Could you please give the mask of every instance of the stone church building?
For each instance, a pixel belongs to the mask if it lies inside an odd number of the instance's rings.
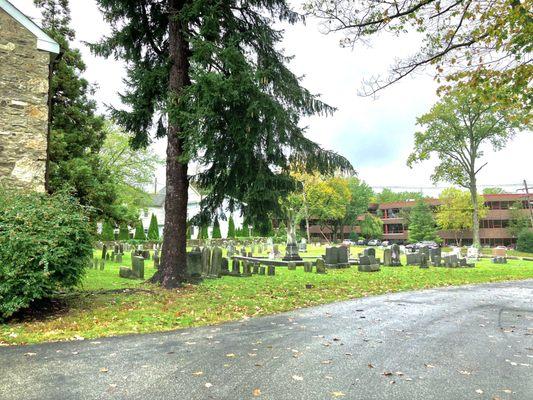
[[[49,108],[49,87],[50,65],[59,52],[59,45],[31,20],[7,0],[0,0],[0,183],[10,187],[18,187],[41,191],[45,191],[45,183],[47,159]]]

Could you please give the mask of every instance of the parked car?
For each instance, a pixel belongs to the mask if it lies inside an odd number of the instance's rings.
[[[432,241],[422,241],[420,242],[406,245],[405,247],[407,251],[414,252],[423,247],[434,248],[432,249],[440,247],[436,242]]]
[[[357,245],[362,246],[366,245],[367,244],[366,240],[362,239],[360,239],[357,241]]]
[[[386,247],[390,245],[389,241],[385,240],[386,241],[381,242],[381,246],[384,247]]]
[[[382,242],[378,239],[372,239],[368,241],[368,246],[379,246],[381,243]]]
[[[354,245],[356,244],[351,240],[347,239],[348,240],[343,240],[342,244],[347,246]]]

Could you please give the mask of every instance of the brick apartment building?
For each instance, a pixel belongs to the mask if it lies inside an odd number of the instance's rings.
[[[487,216],[480,221],[480,238],[482,246],[514,245],[517,239],[511,235],[508,229],[511,213],[509,209],[515,202],[522,202],[524,216],[528,214],[528,205],[526,196],[522,194],[490,194],[483,195],[488,211]],[[372,204],[368,207],[370,213],[380,216],[383,222],[383,240],[402,243],[408,241],[408,234],[406,222],[402,217],[402,210],[414,207],[416,200],[376,204]],[[455,232],[442,230],[437,233],[443,239],[445,244],[455,244]],[[312,238],[321,240],[323,236],[318,226],[313,224],[310,228]],[[466,231],[461,234],[463,245],[472,244],[472,231]],[[439,200],[429,198],[425,200],[433,210],[440,204]],[[347,238],[350,232],[349,227],[344,227],[343,237]],[[329,230],[323,233],[329,235]],[[355,231],[358,232],[358,226]]]

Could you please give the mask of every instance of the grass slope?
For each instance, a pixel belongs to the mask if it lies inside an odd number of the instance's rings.
[[[77,340],[133,333],[144,333],[220,323],[254,316],[263,315],[342,300],[386,293],[435,287],[533,278],[533,262],[510,260],[507,265],[496,265],[487,260],[478,262],[476,269],[460,269],[403,267],[399,268],[383,267],[379,273],[359,273],[356,268],[337,270],[329,270],[327,274],[305,273],[301,267],[293,272],[281,267],[276,269],[276,277],[254,276],[246,278],[224,277],[220,279],[208,280],[197,286],[189,286],[173,291],[168,291],[137,281],[118,278],[119,264],[108,262],[104,271],[88,270],[83,286],[78,292],[60,296],[64,307],[48,315],[20,320],[14,319],[0,326],[0,344],[20,344],[62,340]],[[145,262],[147,278],[154,272],[152,262]],[[324,253],[324,248],[311,248],[308,255],[319,255]],[[126,254],[121,265],[129,265],[130,261]]]

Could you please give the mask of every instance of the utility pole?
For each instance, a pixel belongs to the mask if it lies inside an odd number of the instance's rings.
[[[533,188],[529,188],[525,179],[523,181],[524,187],[523,189],[519,189],[519,191],[525,191],[527,204],[527,209],[528,207],[530,218],[532,228],[533,226],[533,210],[531,206],[531,202],[532,202],[530,198],[529,189],[533,189]]]
[[[153,177],[155,178],[154,183],[154,194],[157,194],[157,176]]]

